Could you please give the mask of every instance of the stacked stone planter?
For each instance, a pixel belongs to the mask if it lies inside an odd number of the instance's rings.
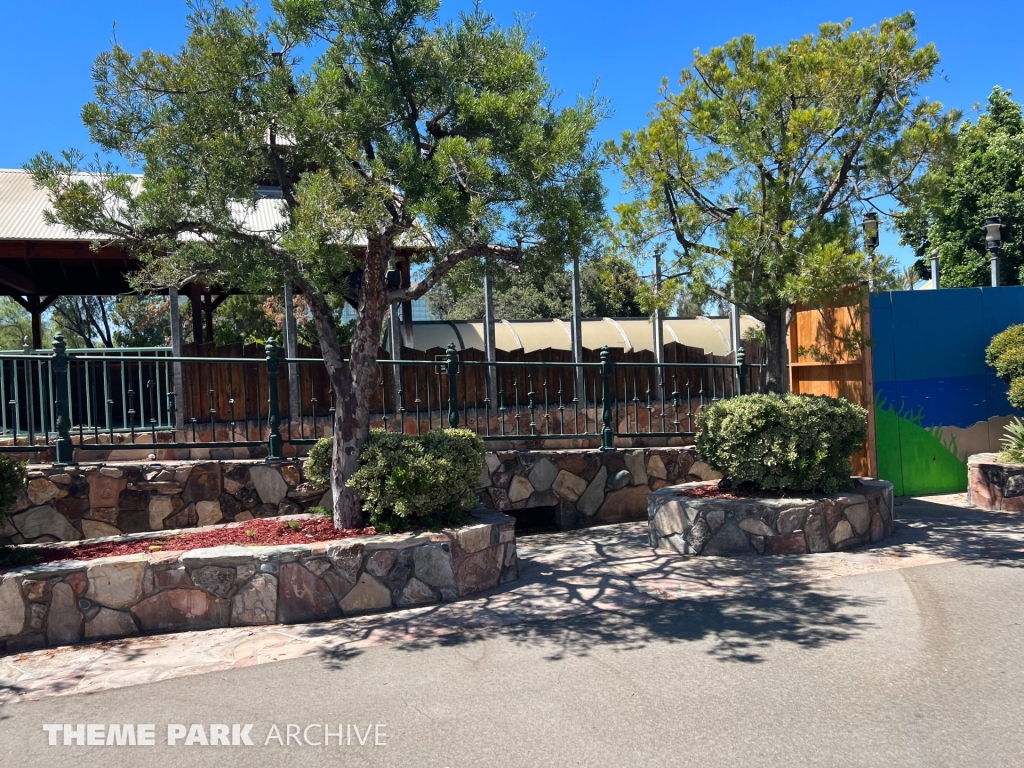
[[[630,520],[642,520],[646,517],[648,496],[654,491],[685,480],[711,480],[721,477],[706,464],[697,460],[695,449],[691,446],[673,448],[651,448],[609,451],[589,450],[502,451],[487,453],[479,497],[482,506],[504,511],[546,507],[555,509],[555,520],[559,529],[567,530]]]
[[[717,482],[689,483],[660,490],[650,494],[648,510],[651,546],[688,555],[767,554],[798,554],[845,550],[882,539],[893,532],[893,485],[886,481],[855,477],[856,488],[848,493],[809,496],[798,498],[728,498],[716,497],[696,498],[685,495],[686,490],[717,487]]]
[[[1000,462],[996,453],[983,453],[969,456],[968,461],[968,480],[967,499],[971,504],[987,510],[998,511],[1024,512],[1024,465]]]
[[[86,464],[71,467],[29,466],[27,487],[7,513],[7,522],[0,526],[0,543],[32,543],[112,536],[120,534],[183,528],[301,513],[315,505],[331,507],[330,495],[303,481],[301,459],[269,463],[258,460],[233,460],[198,462],[120,462],[112,465]]]
[[[299,545],[251,547],[225,546],[181,552],[169,551],[20,567],[0,574],[0,653],[109,638],[221,627],[305,622],[451,601],[519,578],[513,519],[493,512],[477,511],[478,525],[434,533],[363,537]]]

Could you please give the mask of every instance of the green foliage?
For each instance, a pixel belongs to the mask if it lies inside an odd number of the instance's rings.
[[[1024,221],[1024,120],[1021,105],[1012,100],[1011,93],[996,86],[989,96],[986,107],[975,123],[963,122],[957,134],[955,145],[931,162],[927,173],[916,182],[905,199],[905,209],[894,217],[903,244],[911,246],[919,258],[918,268],[921,275],[929,272],[928,260],[933,249],[939,253],[941,287],[986,286],[990,284],[990,258],[986,250],[983,223],[986,216],[1000,216],[1003,224],[1000,258],[1000,285],[1024,284],[1024,239],[1021,226]]]
[[[6,510],[14,504],[20,490],[24,488],[26,479],[24,463],[14,461],[0,454],[0,523],[5,519]]]
[[[735,485],[750,489],[831,493],[851,487],[851,454],[861,447],[867,435],[867,412],[861,407],[841,398],[787,394],[783,395],[749,395],[716,402],[698,415],[696,445],[700,454],[712,467],[721,472]]]
[[[1019,410],[1024,410],[1024,378],[1018,378],[1011,382],[1007,395],[1008,400],[1013,407]]]
[[[986,351],[985,356],[987,364],[995,368],[998,376],[1009,385],[1007,397],[1012,406],[1020,410],[1024,410],[1024,324],[1009,327],[993,337]]]
[[[360,457],[360,468],[348,482],[359,494],[370,522],[378,531],[387,532],[460,523],[464,518],[463,505],[479,484],[483,463],[483,441],[474,432],[462,429],[449,430],[433,430],[423,435],[398,434],[379,430],[372,431]]]
[[[333,437],[326,437],[318,440],[310,449],[304,471],[307,481],[311,483],[316,487],[326,489],[331,486],[331,469],[333,457],[334,441]]]
[[[790,308],[798,302],[820,307],[832,301],[850,285],[872,278],[890,280],[893,260],[863,252],[857,245],[859,216],[890,195],[898,196],[927,160],[948,144],[955,115],[944,115],[939,104],[917,96],[922,85],[930,79],[940,59],[932,44],[918,47],[913,14],[906,13],[861,31],[852,30],[849,22],[822,25],[817,32],[781,45],[759,49],[753,36],[745,35],[696,57],[679,78],[679,91],[672,91],[665,79],[649,125],[606,146],[608,158],[622,173],[629,200],[618,206],[620,236],[633,251],[673,246],[676,264],[666,264],[666,271],[684,275],[677,285],[700,301],[715,295],[733,302],[765,323],[769,387],[784,389],[785,332]]]
[[[332,513],[324,508],[319,506],[312,506],[307,509],[306,512],[313,515],[320,517],[332,517]]]
[[[994,367],[998,358],[1011,349],[1016,348],[1024,348],[1024,323],[1010,327],[994,336],[986,350],[985,357],[987,364]]]
[[[1003,450],[999,455],[999,461],[1018,464],[1024,464],[1024,424],[1019,417],[1015,417],[1005,428],[1005,435],[1002,441]]]
[[[1011,383],[1016,379],[1024,376],[1024,346],[1008,348],[995,360],[994,366],[999,377],[1006,383]]]

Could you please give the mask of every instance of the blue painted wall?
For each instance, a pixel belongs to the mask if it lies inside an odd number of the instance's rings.
[[[966,488],[966,466],[962,455],[965,442],[976,446],[980,438],[990,439],[988,449],[998,447],[999,429],[988,430],[989,419],[1020,414],[1006,400],[1006,386],[984,362],[984,352],[993,335],[1014,324],[1024,323],[1024,287],[1003,287],[892,292],[871,296],[871,321],[879,475],[897,484],[897,493],[916,494],[947,492]],[[968,435],[950,428],[971,429]]]

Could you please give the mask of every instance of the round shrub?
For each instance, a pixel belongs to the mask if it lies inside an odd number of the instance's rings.
[[[331,470],[333,458],[333,450],[334,444],[333,437],[326,437],[317,441],[310,450],[304,469],[307,481],[311,483],[318,488],[328,488],[331,484]]]
[[[25,468],[23,463],[12,460],[5,456],[0,455],[0,522],[4,521],[6,511],[16,502],[19,491],[24,488],[26,480]]]
[[[404,435],[378,430],[372,431],[360,457],[360,468],[348,482],[359,494],[371,525],[382,532],[435,527],[463,522],[463,505],[472,492],[478,488],[483,466],[483,441],[474,432],[461,429],[432,431],[422,435]]]
[[[1024,376],[1024,346],[1019,347],[1012,347],[1003,352],[996,360],[994,364],[997,374],[1004,382],[1013,383],[1015,380]]]
[[[862,446],[867,434],[867,412],[861,407],[842,398],[802,395],[764,395],[756,394],[719,401],[698,414],[696,445],[701,457],[738,487],[752,490],[797,491],[831,493],[851,487],[851,454]]]
[[[1007,395],[1008,400],[1013,407],[1019,410],[1024,410],[1024,376],[1014,380],[1010,385]]]
[[[993,337],[986,351],[986,364],[997,368],[997,362],[1004,353],[1013,348],[1024,348],[1024,324],[1011,326]]]

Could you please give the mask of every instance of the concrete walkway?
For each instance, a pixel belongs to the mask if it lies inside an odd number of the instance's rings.
[[[811,646],[853,632],[838,619],[846,605],[839,601],[827,606],[811,595],[814,585],[861,575],[949,562],[1024,557],[1024,521],[1011,515],[981,512],[968,507],[962,495],[897,500],[898,533],[878,545],[855,552],[799,556],[686,558],[649,549],[645,524],[622,524],[574,532],[520,538],[521,579],[516,583],[468,601],[383,615],[303,625],[238,628],[147,637],[32,652],[0,658],[0,704],[108,690],[307,657],[338,656],[385,644],[423,644],[442,638],[524,624],[562,621],[595,613],[625,615],[659,603],[749,598],[769,587],[778,591],[781,608],[803,618],[785,632],[791,642]],[[744,626],[740,642],[728,628],[720,633],[715,655],[757,660],[759,644],[771,642],[778,628],[766,626]]]

